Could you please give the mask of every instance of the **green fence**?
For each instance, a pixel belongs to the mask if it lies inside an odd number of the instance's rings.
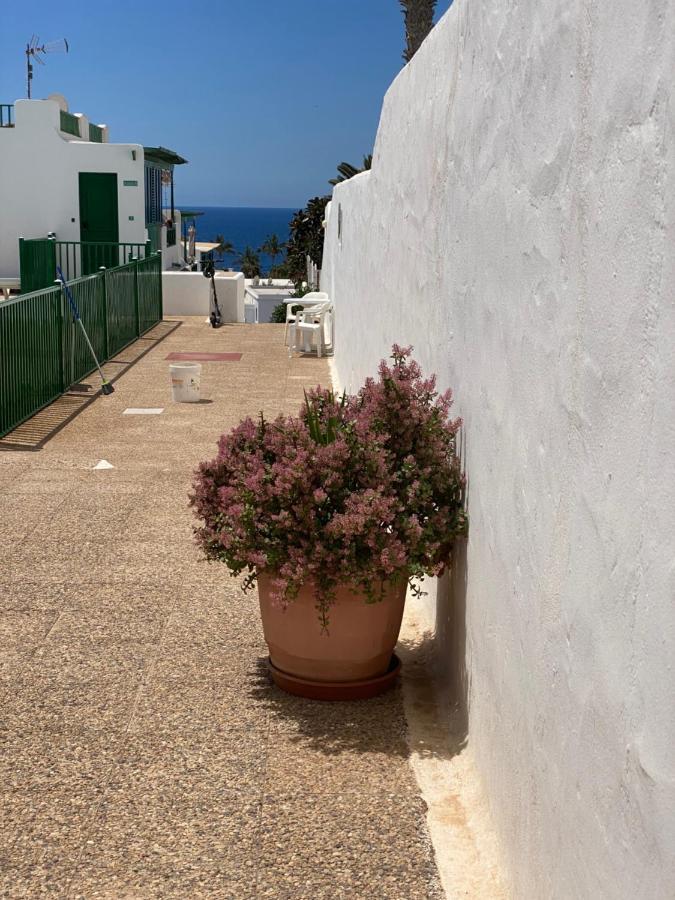
[[[79,119],[74,115],[66,111],[62,110],[60,112],[60,130],[74,136],[80,137],[80,132]]]
[[[0,302],[0,436],[6,434],[89,374],[95,367],[79,326],[73,319],[67,299],[59,285]],[[83,322],[96,353],[102,364],[162,319],[161,255],[157,254],[69,282],[69,286]]]
[[[73,279],[96,272],[101,267],[110,268],[127,263],[133,258],[138,258],[149,256],[152,251],[150,241],[139,243],[86,242],[54,240],[56,258],[56,262],[62,270],[67,280]]]
[[[94,142],[103,143],[103,129],[99,126],[90,122],[89,127],[89,141]]]
[[[51,286],[56,278],[56,262],[55,241],[47,239],[29,239],[19,238],[20,280],[22,293],[30,293]]]
[[[21,288],[24,293],[42,289],[52,285],[57,276],[56,267],[60,267],[67,282],[93,273],[103,267],[112,268],[128,262],[134,258],[142,258],[152,253],[150,241],[139,243],[62,241],[53,238],[19,239],[19,251]]]

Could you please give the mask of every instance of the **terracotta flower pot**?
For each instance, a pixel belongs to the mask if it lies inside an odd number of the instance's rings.
[[[313,584],[306,584],[285,610],[271,601],[271,576],[262,574],[257,578],[264,635],[269,648],[272,668],[310,682],[355,683],[379,678],[391,670],[392,656],[401,626],[407,583],[405,577],[386,586],[384,599],[376,603],[366,603],[364,595],[345,587],[338,588],[330,610],[328,633],[323,632],[319,621]]]

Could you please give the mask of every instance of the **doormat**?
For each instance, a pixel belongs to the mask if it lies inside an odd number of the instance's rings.
[[[242,353],[229,352],[219,353],[197,352],[172,352],[165,357],[165,360],[202,362],[213,361],[240,361],[242,357]]]

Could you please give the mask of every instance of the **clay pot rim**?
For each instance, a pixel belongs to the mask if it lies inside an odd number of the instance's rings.
[[[399,576],[394,575],[382,584],[392,586],[398,585],[407,587],[410,576],[402,570],[398,570],[403,573]],[[366,594],[364,589],[360,584],[354,585],[352,582],[342,581],[336,585],[336,589],[347,588],[353,593],[362,595]],[[270,569],[262,569],[256,573],[256,584],[260,577],[271,579],[277,576],[276,570]],[[311,577],[302,583],[299,590],[315,585],[315,578]]]

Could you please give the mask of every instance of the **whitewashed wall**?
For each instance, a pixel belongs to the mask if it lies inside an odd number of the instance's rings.
[[[60,103],[55,100],[22,100],[15,103],[15,128],[0,128],[0,276],[14,276],[19,274],[18,238],[44,237],[53,230],[59,240],[80,241],[79,202],[79,172],[116,172],[118,177],[119,241],[141,243],[146,240],[144,193],[144,154],[142,146],[131,144],[90,143],[65,136],[60,131]],[[136,186],[124,186],[124,180],[137,182]]]
[[[162,276],[163,304],[165,316],[208,316],[210,312],[210,290],[211,282],[200,272],[173,272],[163,271]],[[245,281],[242,273],[228,273],[217,271],[215,280],[218,303],[224,322],[245,322],[244,305]]]
[[[341,384],[355,389],[395,341],[414,345],[417,358],[456,391],[456,411],[463,416],[472,533],[451,585],[442,584],[434,594],[442,656],[459,686],[468,686],[470,735],[510,866],[514,896],[528,900],[547,898],[673,898],[675,887],[675,160],[673,117],[675,5],[671,0],[614,0],[457,0],[385,96],[372,169],[336,189],[329,212],[321,286],[336,300],[336,373]]]

